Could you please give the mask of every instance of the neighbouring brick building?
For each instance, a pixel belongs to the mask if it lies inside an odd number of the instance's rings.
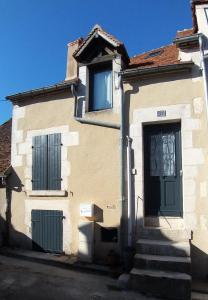
[[[7,219],[6,215],[7,209],[7,188],[6,190],[7,177],[10,171],[11,167],[11,135],[12,121],[11,119],[4,123],[5,124],[0,125],[0,243],[1,245],[6,242],[7,236],[6,238],[7,232],[6,219]]]

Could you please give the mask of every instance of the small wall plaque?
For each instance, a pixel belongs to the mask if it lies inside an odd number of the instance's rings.
[[[157,117],[166,117],[166,110],[159,110],[161,111],[157,111]]]
[[[80,204],[80,216],[85,217],[93,217],[94,213],[94,205],[92,204]]]

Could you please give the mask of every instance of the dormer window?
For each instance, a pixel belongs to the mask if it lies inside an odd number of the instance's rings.
[[[108,109],[112,108],[112,66],[110,65],[106,65],[98,66],[97,64],[97,66],[89,68],[89,111],[95,111]]]
[[[78,64],[78,76],[80,80],[79,85],[75,110],[76,116],[82,119],[87,112],[94,112],[112,109],[114,104],[113,96],[117,88],[113,82],[113,73],[118,73],[121,69],[123,67],[129,63],[129,58],[123,43],[105,31],[98,25],[96,25],[80,45],[73,53],[73,57]],[[116,98],[115,106],[117,106],[117,96]]]

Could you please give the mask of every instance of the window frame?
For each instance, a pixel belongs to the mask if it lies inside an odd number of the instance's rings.
[[[88,65],[88,80],[87,85],[88,89],[87,94],[87,101],[88,103],[87,112],[97,112],[102,111],[109,110],[113,108],[113,62],[111,59],[110,61],[106,61],[101,63],[92,64]],[[92,93],[93,94],[94,83],[94,79],[93,77],[95,72],[101,72],[106,70],[107,72],[107,70],[111,71],[111,106],[109,107],[107,107],[96,109],[93,108],[93,104],[95,103],[96,99],[93,99]]]
[[[207,21],[208,23],[208,7],[206,7],[204,8],[205,14]]]

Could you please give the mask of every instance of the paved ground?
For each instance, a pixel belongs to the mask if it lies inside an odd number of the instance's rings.
[[[53,300],[57,299],[62,300],[128,300],[153,300],[153,298],[148,298],[140,294],[129,291],[122,291],[117,289],[117,281],[107,276],[93,274],[80,272],[81,271],[68,270],[36,263],[14,258],[11,258],[0,255],[0,300]]]

